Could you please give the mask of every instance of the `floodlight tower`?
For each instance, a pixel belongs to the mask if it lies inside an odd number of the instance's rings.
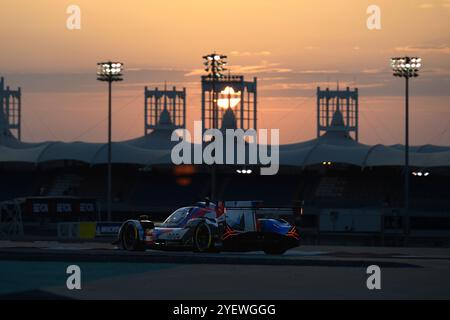
[[[17,90],[12,90],[8,85],[5,89],[4,79],[2,76],[0,79],[0,126],[1,124],[0,130],[4,130],[6,132],[0,132],[0,135],[6,134],[10,135],[12,130],[18,140],[21,140],[21,107],[22,99],[21,90],[20,86]]]
[[[257,81],[255,77],[253,82],[246,82],[243,76],[229,75],[224,75],[227,63],[226,61],[227,57],[218,53],[213,53],[203,57],[204,61],[205,70],[208,74],[201,77],[202,83],[202,133],[209,129],[226,129],[227,125],[231,125],[232,129],[257,129]],[[211,167],[211,200],[216,200],[215,187],[215,182],[216,168],[214,164]]]
[[[353,134],[354,141],[359,141],[359,125],[358,121],[359,105],[359,96],[358,87],[351,91],[349,87],[344,90],[339,90],[339,84],[336,90],[330,90],[329,88],[322,90],[319,86],[317,89],[317,137],[319,137],[325,133],[339,129],[349,134]],[[332,122],[337,111],[342,117],[343,123],[341,124],[344,128],[334,128],[336,124]]]
[[[205,97],[204,84],[207,80],[211,87],[209,98],[210,102],[210,115],[212,122],[212,128],[218,128],[218,108],[217,85],[217,81],[223,77],[223,72],[227,70],[226,68],[227,64],[227,56],[219,54],[215,53],[203,56],[205,71],[209,74],[202,77],[202,132],[206,131],[205,130],[205,110],[204,106],[205,102]],[[211,181],[210,196],[213,201],[216,199],[216,168],[214,164],[211,168]]]
[[[252,129],[257,129],[257,79],[255,78],[250,82],[245,80],[242,75],[223,74],[226,69],[226,56],[214,53],[203,57],[204,60],[205,70],[208,74],[202,77],[202,114],[203,132],[208,129],[221,129],[223,117],[226,112],[231,110],[236,119],[237,128],[245,130]]]
[[[145,98],[145,107],[144,111],[145,117],[145,135],[149,135],[152,130],[159,128],[163,125],[160,121],[163,114],[169,115],[170,123],[174,130],[186,127],[186,88],[179,90],[175,87],[171,90],[167,90],[166,84],[163,91],[156,88],[151,90],[146,87],[144,92]]]
[[[405,221],[404,226],[405,238],[407,241],[410,233],[410,224],[409,201],[409,174],[410,176],[409,167],[409,79],[418,77],[420,68],[422,67],[422,59],[419,57],[395,57],[391,59],[391,66],[393,70],[393,76],[398,77],[405,78],[405,149],[405,195],[404,193],[405,201],[404,207],[405,211]]]
[[[102,62],[97,64],[97,80],[104,82],[108,82],[108,153],[107,194],[107,217],[108,221],[111,221],[112,188],[112,170],[111,157],[112,123],[112,83],[123,80],[122,74],[123,68],[123,64],[119,62],[113,62],[110,61],[106,62]]]

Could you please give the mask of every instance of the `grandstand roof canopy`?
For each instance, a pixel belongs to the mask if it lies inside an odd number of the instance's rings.
[[[326,161],[364,167],[389,166],[404,166],[404,147],[400,145],[389,146],[381,145],[372,146],[359,143],[353,140],[343,124],[342,115],[336,113],[331,124],[333,129],[315,140],[280,146],[280,165],[304,167],[321,164]],[[23,143],[14,138],[6,128],[2,128],[4,123],[0,111],[0,163],[30,163],[35,165],[48,162],[68,160],[83,162],[90,165],[107,164],[107,145],[102,143],[70,142]],[[122,164],[150,165],[159,164],[172,164],[171,157],[171,151],[173,146],[179,142],[171,142],[172,131],[168,125],[157,129],[148,135],[131,140],[112,143],[112,155],[113,163]],[[450,147],[426,145],[418,147],[411,147],[410,160],[411,166],[420,168],[431,167],[450,167]],[[249,144],[241,142],[244,146],[248,156]],[[193,148],[193,145],[189,144],[189,148]]]

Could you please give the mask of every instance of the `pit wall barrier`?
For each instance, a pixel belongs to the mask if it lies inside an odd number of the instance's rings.
[[[89,240],[105,238],[112,238],[116,237],[122,224],[123,223],[107,222],[66,222],[62,223],[57,223],[57,234],[58,238],[64,239],[79,240]]]

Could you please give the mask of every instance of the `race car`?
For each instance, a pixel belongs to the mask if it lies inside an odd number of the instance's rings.
[[[161,224],[157,226],[144,215],[137,220],[129,220],[123,223],[120,229],[116,243],[120,245],[122,249],[129,251],[142,251],[147,249],[178,250],[192,250],[196,252],[245,251],[263,251],[267,254],[274,255],[283,255],[286,251],[299,245],[300,237],[296,227],[283,219],[257,218],[255,209],[251,207],[242,208],[236,207],[226,207],[224,201],[217,205],[209,201],[205,201],[192,206],[180,208],[175,211]]]

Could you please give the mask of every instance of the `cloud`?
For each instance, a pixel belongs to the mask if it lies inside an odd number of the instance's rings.
[[[243,57],[260,56],[269,56],[273,54],[269,51],[250,52],[248,51],[242,52],[238,51],[232,51],[229,55]]]
[[[259,65],[241,66],[239,65],[230,67],[231,72],[242,73],[256,74],[259,73],[288,73],[293,71],[291,70],[293,69],[280,67],[280,63],[270,63],[264,62],[263,64]]]
[[[337,86],[337,82],[333,82],[325,81],[321,82],[313,81],[312,82],[300,83],[279,83],[261,86],[260,87],[261,90],[274,90],[278,91],[287,90],[296,90],[311,91],[315,91],[319,87],[327,88],[325,87],[334,88]],[[384,83],[366,83],[364,84],[358,84],[357,87],[361,89],[362,88],[378,88],[386,86]],[[354,83],[350,82],[340,81],[339,84],[340,88],[354,87]]]
[[[339,73],[339,70],[302,70],[296,73],[303,74],[310,74],[312,75],[317,74],[335,74]]]
[[[450,54],[450,45],[440,45],[436,46],[411,46],[399,47],[395,48],[396,51],[405,52],[410,52],[431,53]]]
[[[422,9],[433,9],[441,7],[446,8],[450,8],[450,0],[442,0],[438,3],[440,4],[434,3],[423,3],[419,5],[419,8]]]
[[[240,65],[234,65],[229,67],[230,72],[234,73],[253,74],[259,74],[266,73],[275,74],[284,73],[288,73],[292,72],[292,69],[286,68],[281,67],[279,63],[272,63],[264,62],[259,65],[248,65],[244,66]],[[202,69],[195,69],[185,74],[186,77],[204,75],[205,71]]]
[[[367,74],[378,74],[382,72],[384,70],[380,69],[373,68],[371,69],[364,69],[362,72],[362,73]]]
[[[424,9],[431,9],[436,7],[435,4],[429,3],[422,3],[424,4],[420,4],[419,7],[419,8]]]
[[[263,76],[258,78],[258,81],[279,81],[286,80],[289,78],[285,77],[269,76]]]
[[[449,76],[450,74],[450,70],[447,68],[427,68],[427,69],[422,71],[422,72],[430,74],[436,76]]]
[[[8,82],[12,87],[19,86],[26,92],[94,92],[102,89],[103,85],[89,72],[71,73],[8,73],[3,75]],[[124,75],[125,81],[121,82],[118,86],[142,90],[145,85],[151,85],[163,83],[167,80],[168,85],[180,84],[185,82],[184,73],[187,71],[165,68],[145,69],[135,68],[126,69]]]
[[[289,68],[279,63],[262,62],[256,65],[238,65],[231,68],[232,73],[244,74],[247,78],[257,76],[259,80],[258,86],[263,96],[282,96],[291,97],[314,94],[317,85],[325,87],[335,88],[338,79],[344,89],[347,85],[361,87],[363,95],[395,95],[402,94],[402,82],[394,80],[388,67],[368,68],[358,71],[349,71],[334,69],[301,69]],[[37,74],[32,73],[20,74],[4,74],[6,80],[12,88],[21,87],[25,94],[32,93],[63,93],[78,92],[87,94],[104,90],[104,86],[90,73],[59,73]],[[117,92],[128,91],[142,92],[145,86],[152,88],[156,86],[162,88],[165,80],[170,88],[174,85],[178,88],[187,87],[189,96],[198,99],[200,88],[200,76],[205,74],[204,70],[198,69],[190,71],[179,69],[166,68],[162,69],[155,68],[151,69],[127,70],[124,81],[117,85]],[[450,75],[450,67],[442,66],[426,68],[422,71],[423,75],[418,80],[422,83],[414,90],[419,95],[449,95]]]

